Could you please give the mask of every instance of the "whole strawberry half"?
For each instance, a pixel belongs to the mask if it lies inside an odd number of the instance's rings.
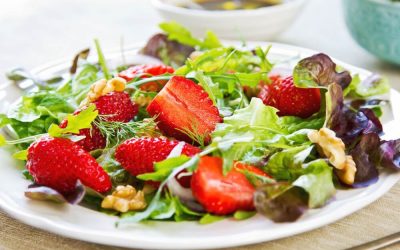
[[[94,102],[99,113],[99,114],[104,115],[104,119],[107,121],[123,122],[127,122],[134,118],[134,117],[138,112],[138,106],[132,102],[130,98],[128,93],[124,92],[111,92],[101,97]],[[84,136],[86,137],[76,143],[83,147],[86,151],[90,151],[103,148],[106,146],[106,139],[101,132],[96,126],[92,124],[92,128],[81,129],[77,135]],[[68,124],[68,120],[63,120],[58,127],[65,128]],[[80,113],[82,111],[79,109],[74,112],[74,116]]]
[[[320,90],[316,88],[299,88],[294,85],[292,77],[287,77],[286,79],[274,81],[272,84],[263,86],[258,96],[263,101],[265,105],[273,106],[279,110],[278,115],[283,116],[297,116],[302,118],[306,118],[319,111],[320,107],[321,99]]]
[[[99,112],[99,115],[105,115],[105,120],[109,121],[120,122],[128,122],[134,118],[138,112],[138,106],[132,102],[128,93],[124,92],[118,92],[114,91],[100,97],[94,103],[96,107]]]
[[[106,139],[95,125],[92,125],[92,128],[82,129],[81,129],[77,135],[81,136],[85,136],[85,138],[76,142],[76,144],[77,144],[83,147],[83,149],[89,152],[96,149],[100,149],[105,147],[106,145]],[[60,123],[59,128],[65,128],[68,124],[68,120],[64,120]],[[82,110],[78,110],[74,112],[74,116],[75,115],[79,114]]]
[[[137,77],[143,78],[147,78],[153,76],[157,76],[169,73],[171,74],[174,73],[174,69],[172,67],[161,64],[142,64],[144,65],[139,65],[131,67],[126,70],[119,73],[118,76],[123,78],[128,82],[132,80]],[[150,82],[144,84],[140,86],[140,89],[146,91],[151,91],[156,92],[160,91],[167,81],[163,80],[158,81]]]
[[[151,116],[155,116],[160,129],[165,135],[170,136],[182,141],[192,142],[194,138],[188,137],[187,132],[195,134],[204,139],[205,144],[210,141],[210,133],[214,130],[217,123],[222,122],[218,109],[214,105],[212,101],[202,87],[190,80],[180,76],[173,76],[152,101],[146,109]]]
[[[164,160],[168,157],[171,151],[178,145],[179,141],[175,140],[171,140],[164,138],[157,138],[144,137],[140,138],[133,138],[126,141],[116,148],[115,158],[121,165],[125,169],[134,176],[145,173],[154,172],[154,163]],[[200,149],[185,142],[181,153],[188,156],[192,156],[200,152]],[[182,186],[186,187],[190,187],[190,177],[183,177],[178,179]]]
[[[245,170],[261,176],[269,176],[261,170],[252,166],[240,163],[236,163],[232,169],[224,177],[222,168],[223,164],[222,158],[205,156],[201,158],[197,168],[192,176],[191,185],[192,191],[194,196],[198,201],[205,208],[207,212],[219,215],[225,215],[230,214],[238,210],[254,210],[253,197],[255,190],[254,186],[249,181],[241,171]]]
[[[37,141],[31,144],[28,150],[27,168],[37,184],[47,186],[56,190],[63,194],[68,194],[74,191],[77,180],[80,180],[84,185],[102,193],[110,190],[112,186],[109,176],[90,154],[85,151],[82,147],[73,142],[68,139],[62,138],[53,138],[45,136],[41,138]]]

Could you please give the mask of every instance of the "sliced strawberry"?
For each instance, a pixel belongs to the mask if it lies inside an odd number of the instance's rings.
[[[202,87],[190,80],[180,76],[173,76],[169,81],[148,106],[147,109],[150,115],[156,117],[159,127],[165,135],[189,142],[194,141],[187,134],[187,130],[191,133],[199,135],[199,137],[203,137],[205,142],[209,142],[211,132],[214,130],[217,123],[222,122],[218,109],[214,106],[212,101]]]
[[[169,140],[165,138],[155,138],[143,137],[141,138],[132,138],[119,145],[116,151],[115,156],[116,160],[122,164],[120,165],[134,176],[145,173],[154,172],[154,163],[164,160],[168,157],[171,151],[178,145],[179,141],[175,140]],[[200,149],[189,144],[185,143],[182,149],[182,154],[189,156],[192,156],[200,152]],[[177,180],[185,187],[190,187],[190,177],[182,177]]]
[[[90,154],[85,151],[82,147],[73,142],[68,139],[62,138],[52,138],[44,136],[29,146],[28,152],[27,169],[33,177],[36,183],[42,185],[50,187],[64,194],[68,194],[74,191],[77,180],[79,180],[85,185],[101,193],[109,191],[112,186],[109,176]]]
[[[191,187],[194,196],[198,201],[205,208],[207,212],[220,215],[230,214],[238,210],[254,210],[253,197],[255,190],[254,186],[249,181],[243,173],[237,170],[246,170],[260,175],[267,176],[264,172],[252,166],[246,165],[242,163],[235,163],[234,168],[224,176],[222,168],[223,162],[221,158],[205,156],[200,159],[198,166],[192,176]]]
[[[118,76],[123,78],[128,82],[138,77],[144,79],[142,78],[147,78],[153,76],[157,76],[169,73],[171,74],[174,73],[174,68],[160,64],[145,64],[143,65],[139,65],[131,67],[126,70],[119,73]],[[167,81],[163,80],[158,81],[150,82],[144,84],[140,86],[140,89],[146,91],[151,91],[156,92],[160,91]]]
[[[292,77],[288,77],[281,81],[278,80],[269,85],[263,86],[258,96],[261,100],[262,99],[265,105],[273,106],[279,110],[278,115],[283,116],[297,116],[302,118],[306,118],[319,111],[320,107],[321,100],[320,91],[318,88],[298,88],[294,85]]]

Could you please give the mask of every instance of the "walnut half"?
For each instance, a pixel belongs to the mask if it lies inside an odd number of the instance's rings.
[[[87,105],[95,101],[102,96],[114,91],[121,92],[125,90],[126,84],[126,80],[122,78],[118,77],[108,80],[102,79],[92,84],[88,93],[85,100],[81,103],[81,106]]]
[[[125,186],[117,186],[115,191],[110,195],[106,196],[103,200],[101,206],[103,208],[109,209],[113,209],[120,212],[125,212],[133,210],[140,210],[144,209],[147,205],[145,200],[143,191],[140,190],[138,191],[133,187],[129,185]]]
[[[313,130],[307,135],[311,142],[316,143],[321,154],[328,158],[329,162],[337,169],[336,173],[341,181],[349,185],[353,184],[354,182],[356,170],[356,164],[351,156],[346,155],[345,150],[345,145],[341,139],[336,136],[335,132],[327,128],[322,128],[319,130]]]

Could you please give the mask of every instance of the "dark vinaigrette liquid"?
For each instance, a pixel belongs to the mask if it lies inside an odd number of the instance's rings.
[[[282,3],[282,0],[193,0],[193,2],[198,6],[194,7],[193,5],[188,5],[183,7],[194,9],[193,8],[199,9],[212,10],[233,10],[250,9],[254,9],[276,5]]]

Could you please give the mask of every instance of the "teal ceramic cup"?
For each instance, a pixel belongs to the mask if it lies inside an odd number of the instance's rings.
[[[389,0],[343,0],[343,4],[346,23],[354,39],[364,48],[381,59],[400,65],[400,2],[397,2]]]

